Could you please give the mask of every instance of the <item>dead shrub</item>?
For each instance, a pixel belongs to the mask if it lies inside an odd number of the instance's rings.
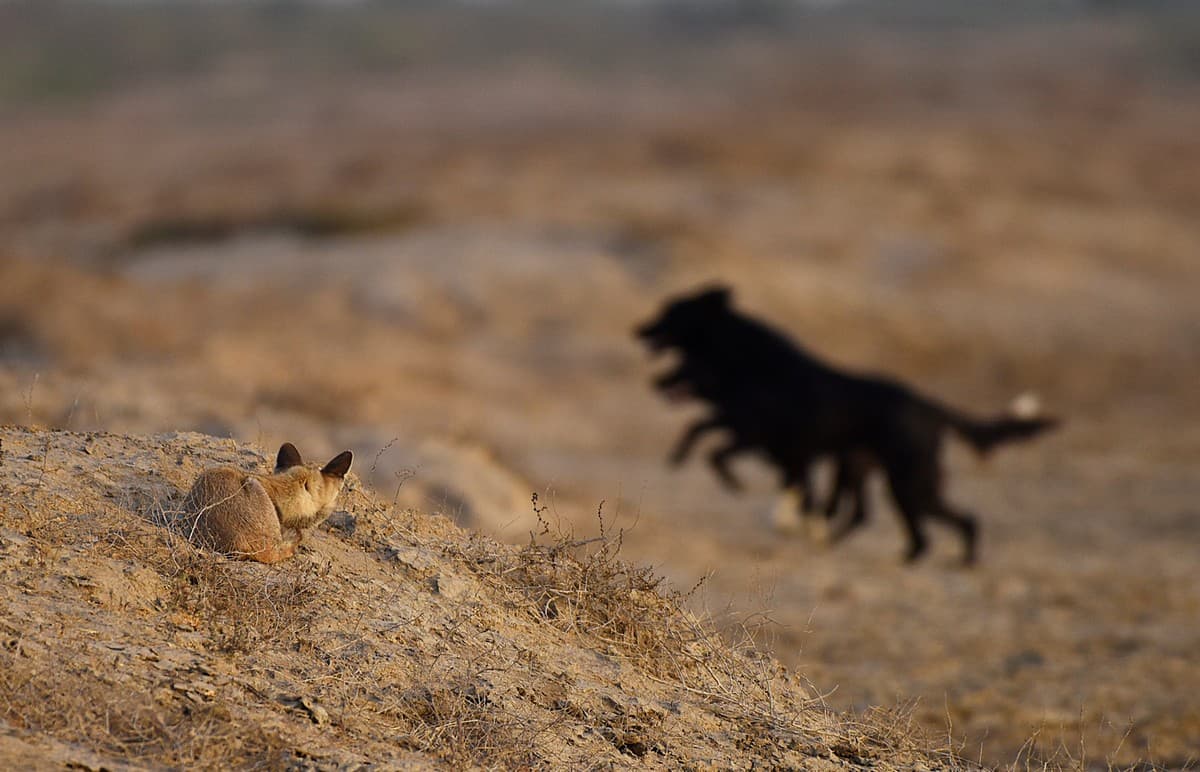
[[[401,696],[396,712],[410,727],[408,743],[415,749],[441,758],[453,767],[478,766],[505,768],[529,768],[546,762],[537,753],[533,738],[542,728],[531,722],[509,713],[493,702],[490,696],[491,685],[481,677],[465,674],[442,679],[431,679],[435,686],[417,686],[409,689]]]
[[[185,537],[187,518],[177,509],[178,495],[150,504],[142,516],[155,526],[152,534],[141,534],[135,539],[121,538],[126,556],[150,567],[162,577],[168,589],[165,610],[177,626],[205,631],[215,647],[220,651],[246,653],[262,645],[286,646],[295,643],[302,628],[311,623],[313,607],[320,594],[323,569],[314,563],[296,559],[278,567],[269,567],[233,560],[214,552],[196,547]]]

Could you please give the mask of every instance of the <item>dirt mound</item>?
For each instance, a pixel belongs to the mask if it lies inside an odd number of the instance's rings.
[[[214,463],[265,468],[270,458],[258,448],[193,433],[136,436],[8,428],[0,429],[0,630],[0,747],[8,758],[87,767],[160,766],[331,768],[501,765],[701,767],[896,768],[955,763],[891,714],[851,717],[828,712],[799,679],[763,653],[726,644],[660,588],[651,572],[619,561],[620,535],[512,547],[463,530],[447,519],[383,504],[350,478],[338,513],[310,539],[300,556],[275,567],[234,561],[194,548],[168,527],[183,490],[199,470]]]

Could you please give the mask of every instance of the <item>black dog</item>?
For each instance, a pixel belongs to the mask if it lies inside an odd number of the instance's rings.
[[[976,559],[977,528],[974,516],[952,508],[943,500],[940,449],[945,428],[951,428],[983,455],[1000,443],[1032,437],[1058,424],[1054,418],[1005,416],[979,420],[943,406],[891,379],[842,372],[816,359],[775,330],[730,308],[730,291],[720,286],[669,302],[657,318],[637,328],[637,335],[654,351],[677,349],[684,357],[679,369],[657,381],[661,390],[684,388],[714,406],[714,415],[690,427],[677,445],[674,459],[685,457],[695,441],[708,430],[729,429],[730,440],[711,454],[710,463],[727,484],[737,484],[725,465],[734,454],[750,450],[762,451],[780,468],[785,485],[805,485],[813,460],[828,454],[838,458],[841,481],[833,497],[858,496],[858,502],[847,531],[865,520],[862,485],[869,462],[882,466],[910,539],[906,560],[916,560],[928,547],[921,523],[930,516],[955,526],[961,532],[967,564]]]
[[[731,435],[725,443],[710,454],[709,463],[725,486],[733,490],[740,490],[742,486],[729,468],[728,461],[735,454],[752,449],[761,450],[780,471],[782,488],[800,491],[802,515],[812,515],[818,508],[815,493],[814,472],[816,459],[807,445],[798,442],[791,434],[761,420],[764,412],[785,416],[790,404],[771,405],[778,392],[747,382],[730,382],[710,365],[701,364],[692,358],[683,361],[677,368],[655,380],[655,387],[673,401],[694,397],[714,404],[716,411],[708,418],[691,425],[680,438],[668,459],[673,466],[683,464],[702,435],[713,431],[727,430]],[[865,477],[872,464],[866,453],[844,453],[837,456],[833,487],[822,509],[826,519],[831,520],[848,504],[853,508],[850,519],[834,535],[835,541],[866,520]]]

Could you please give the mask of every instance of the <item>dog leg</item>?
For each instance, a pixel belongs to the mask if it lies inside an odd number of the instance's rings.
[[[922,486],[917,482],[918,478],[912,473],[920,466],[889,463],[886,467],[889,485],[893,498],[906,529],[909,540],[909,544],[904,557],[904,563],[913,563],[923,555],[928,545],[921,524],[921,519],[925,512],[925,507],[928,497],[921,495]]]
[[[687,369],[681,366],[654,379],[653,384],[654,388],[660,391],[669,391],[687,383],[688,379]]]
[[[905,563],[910,564],[914,563],[923,556],[927,549],[928,545],[919,523],[919,516],[902,510],[901,512],[909,537],[909,545],[903,559]]]
[[[825,517],[818,511],[812,488],[806,487],[804,493],[804,498],[808,503],[800,512],[804,526],[804,531],[807,538],[812,543],[823,546],[831,546],[833,542],[829,519]]]
[[[695,422],[683,433],[669,457],[670,466],[679,467],[691,453],[697,441],[706,433],[720,429],[724,424],[718,419],[714,417]]]
[[[943,502],[939,501],[928,509],[931,515],[952,525],[960,531],[964,546],[964,565],[971,566],[975,564],[977,559],[977,550],[978,528],[976,519],[970,514],[952,509]]]
[[[731,443],[718,448],[709,455],[709,464],[727,488],[738,492],[744,488],[741,483],[734,475],[728,465],[731,458],[744,448],[735,443]]]
[[[792,459],[785,465],[781,466],[781,477],[780,484],[792,509],[791,514],[793,523],[800,528],[803,535],[810,541],[823,544],[826,540],[826,529],[821,528],[826,524],[814,522],[813,513],[816,507],[815,494],[815,482],[811,460],[806,458],[799,461]]]
[[[867,506],[866,473],[869,469],[852,456],[838,456],[834,488],[826,504],[824,513],[827,521],[832,522],[843,509],[848,501],[851,508],[850,516],[834,530],[830,543],[837,543],[867,522],[868,515]]]
[[[867,514],[861,490],[855,498],[851,515],[845,520],[831,533],[830,544],[838,543],[862,526],[867,520]]]
[[[800,475],[796,483],[803,488],[801,503],[804,514],[807,516],[815,512],[818,506],[816,498],[816,481],[815,464],[810,463],[805,465],[804,475]]]

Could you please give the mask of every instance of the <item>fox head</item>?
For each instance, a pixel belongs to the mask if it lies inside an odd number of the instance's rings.
[[[700,290],[695,293],[668,301],[656,317],[636,327],[634,333],[653,353],[672,348],[686,348],[707,338],[714,325],[719,324],[732,313],[731,306],[732,291],[728,286],[717,285]]]
[[[284,443],[279,450],[272,478],[276,492],[272,497],[284,526],[307,527],[326,518],[332,513],[334,505],[352,463],[352,453],[348,450],[337,455],[322,467],[304,463],[299,452],[292,443]]]

